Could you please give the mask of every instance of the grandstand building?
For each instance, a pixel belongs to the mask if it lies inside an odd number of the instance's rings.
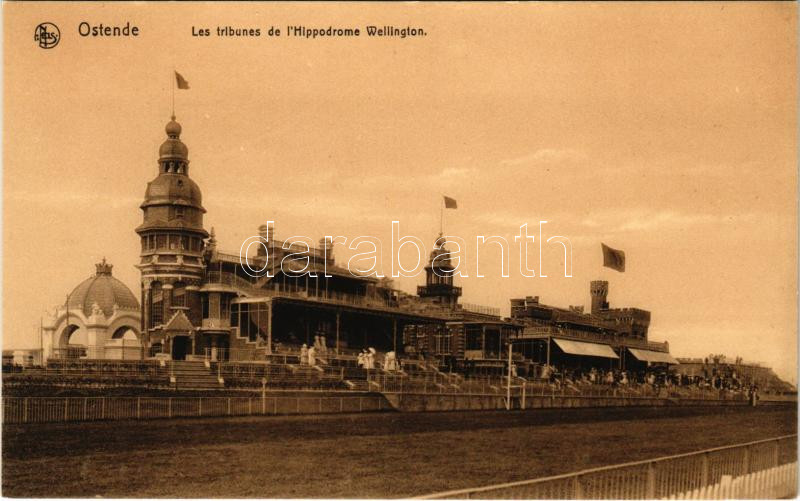
[[[524,358],[537,364],[578,369],[622,369],[639,370],[653,364],[669,365],[679,363],[670,355],[668,342],[654,342],[647,340],[651,312],[636,308],[611,309],[607,300],[608,281],[592,281],[590,287],[592,306],[591,313],[585,313],[582,307],[571,306],[567,309],[541,304],[538,296],[511,300],[511,319],[524,325],[514,342],[519,346]]]
[[[45,352],[49,358],[148,358],[226,360],[272,360],[282,363],[298,363],[301,345],[316,346],[319,358],[354,360],[356,352],[373,347],[379,354],[394,351],[406,361],[420,360],[445,369],[472,374],[502,373],[507,364],[509,343],[513,343],[515,363],[524,375],[535,375],[535,366],[559,364],[621,368],[677,363],[669,354],[668,345],[647,340],[650,312],[634,308],[609,309],[607,281],[591,282],[592,310],[587,314],[580,308],[564,309],[540,304],[537,296],[511,300],[511,318],[502,318],[498,309],[461,304],[462,289],[454,284],[453,267],[441,233],[425,268],[426,278],[414,296],[393,288],[390,280],[356,274],[336,263],[331,243],[322,240],[316,248],[277,239],[271,224],[258,227],[265,246],[246,258],[219,250],[213,229],[205,230],[201,188],[191,179],[188,147],[181,140],[182,127],[173,118],[165,127],[166,138],[158,150],[158,175],[148,183],[142,204],[142,222],[135,230],[141,241],[139,264],[141,310],[135,297],[123,284],[111,276],[111,264],[99,263],[96,275],[73,290],[68,303],[45,328]],[[87,346],[69,344],[71,334],[81,327],[89,332]],[[135,352],[123,343],[117,354],[115,342],[127,331],[135,337]],[[264,271],[255,277],[242,266]]]
[[[141,260],[137,267],[141,270],[142,340],[148,356],[163,355],[178,360],[200,356],[224,359],[261,359],[298,353],[300,346],[321,343],[330,355],[346,355],[367,347],[382,351],[400,351],[405,326],[443,325],[457,301],[460,289],[452,287],[452,277],[420,301],[391,288],[389,281],[354,274],[336,264],[331,247],[323,241],[318,249],[276,240],[273,228],[264,225],[258,229],[267,246],[247,260],[251,268],[270,271],[256,278],[244,271],[239,254],[220,252],[213,231],[204,230],[201,190],[189,175],[188,147],[180,140],[181,127],[174,119],[166,125],[167,138],[159,150],[158,175],[148,184],[142,206],[143,222],[136,230],[141,239]],[[294,261],[283,261],[287,255],[300,252],[305,256]]]

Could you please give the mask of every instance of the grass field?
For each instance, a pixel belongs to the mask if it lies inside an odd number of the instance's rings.
[[[324,416],[194,419],[37,425],[6,425],[3,429],[2,495],[6,496],[69,497],[396,497],[517,480],[767,438],[796,432],[797,413],[795,408],[681,409],[681,408],[540,410],[527,412],[399,413]]]

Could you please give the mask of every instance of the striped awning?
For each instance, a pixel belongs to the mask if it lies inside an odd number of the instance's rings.
[[[641,361],[657,363],[676,364],[680,363],[667,352],[663,352],[641,349],[628,348],[631,354],[636,358]]]
[[[585,342],[562,339],[554,338],[553,340],[559,347],[563,351],[568,354],[588,356],[617,359],[619,358],[610,346],[603,344]]]

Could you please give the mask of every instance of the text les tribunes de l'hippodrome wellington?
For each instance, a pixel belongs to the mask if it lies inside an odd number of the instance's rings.
[[[399,38],[428,36],[423,28],[407,26],[405,27],[368,25],[363,28],[355,27],[309,27],[301,25],[290,25],[285,27],[272,26],[268,28],[250,27],[217,26],[213,29],[208,27],[191,26],[191,35],[195,37],[231,37],[254,38],[263,36],[272,37],[284,37],[314,39],[319,38],[360,37],[365,35],[369,37],[394,37]],[[94,25],[84,21],[78,24],[78,32],[81,37],[138,37],[143,35],[143,30],[139,27],[128,22],[123,25],[115,26],[101,23]]]

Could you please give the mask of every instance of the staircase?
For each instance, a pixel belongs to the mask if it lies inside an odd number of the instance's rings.
[[[223,387],[219,382],[216,374],[212,373],[210,369],[206,367],[204,361],[169,361],[168,364],[171,364],[170,371],[171,377],[174,377],[174,389],[189,390],[219,389]]]

